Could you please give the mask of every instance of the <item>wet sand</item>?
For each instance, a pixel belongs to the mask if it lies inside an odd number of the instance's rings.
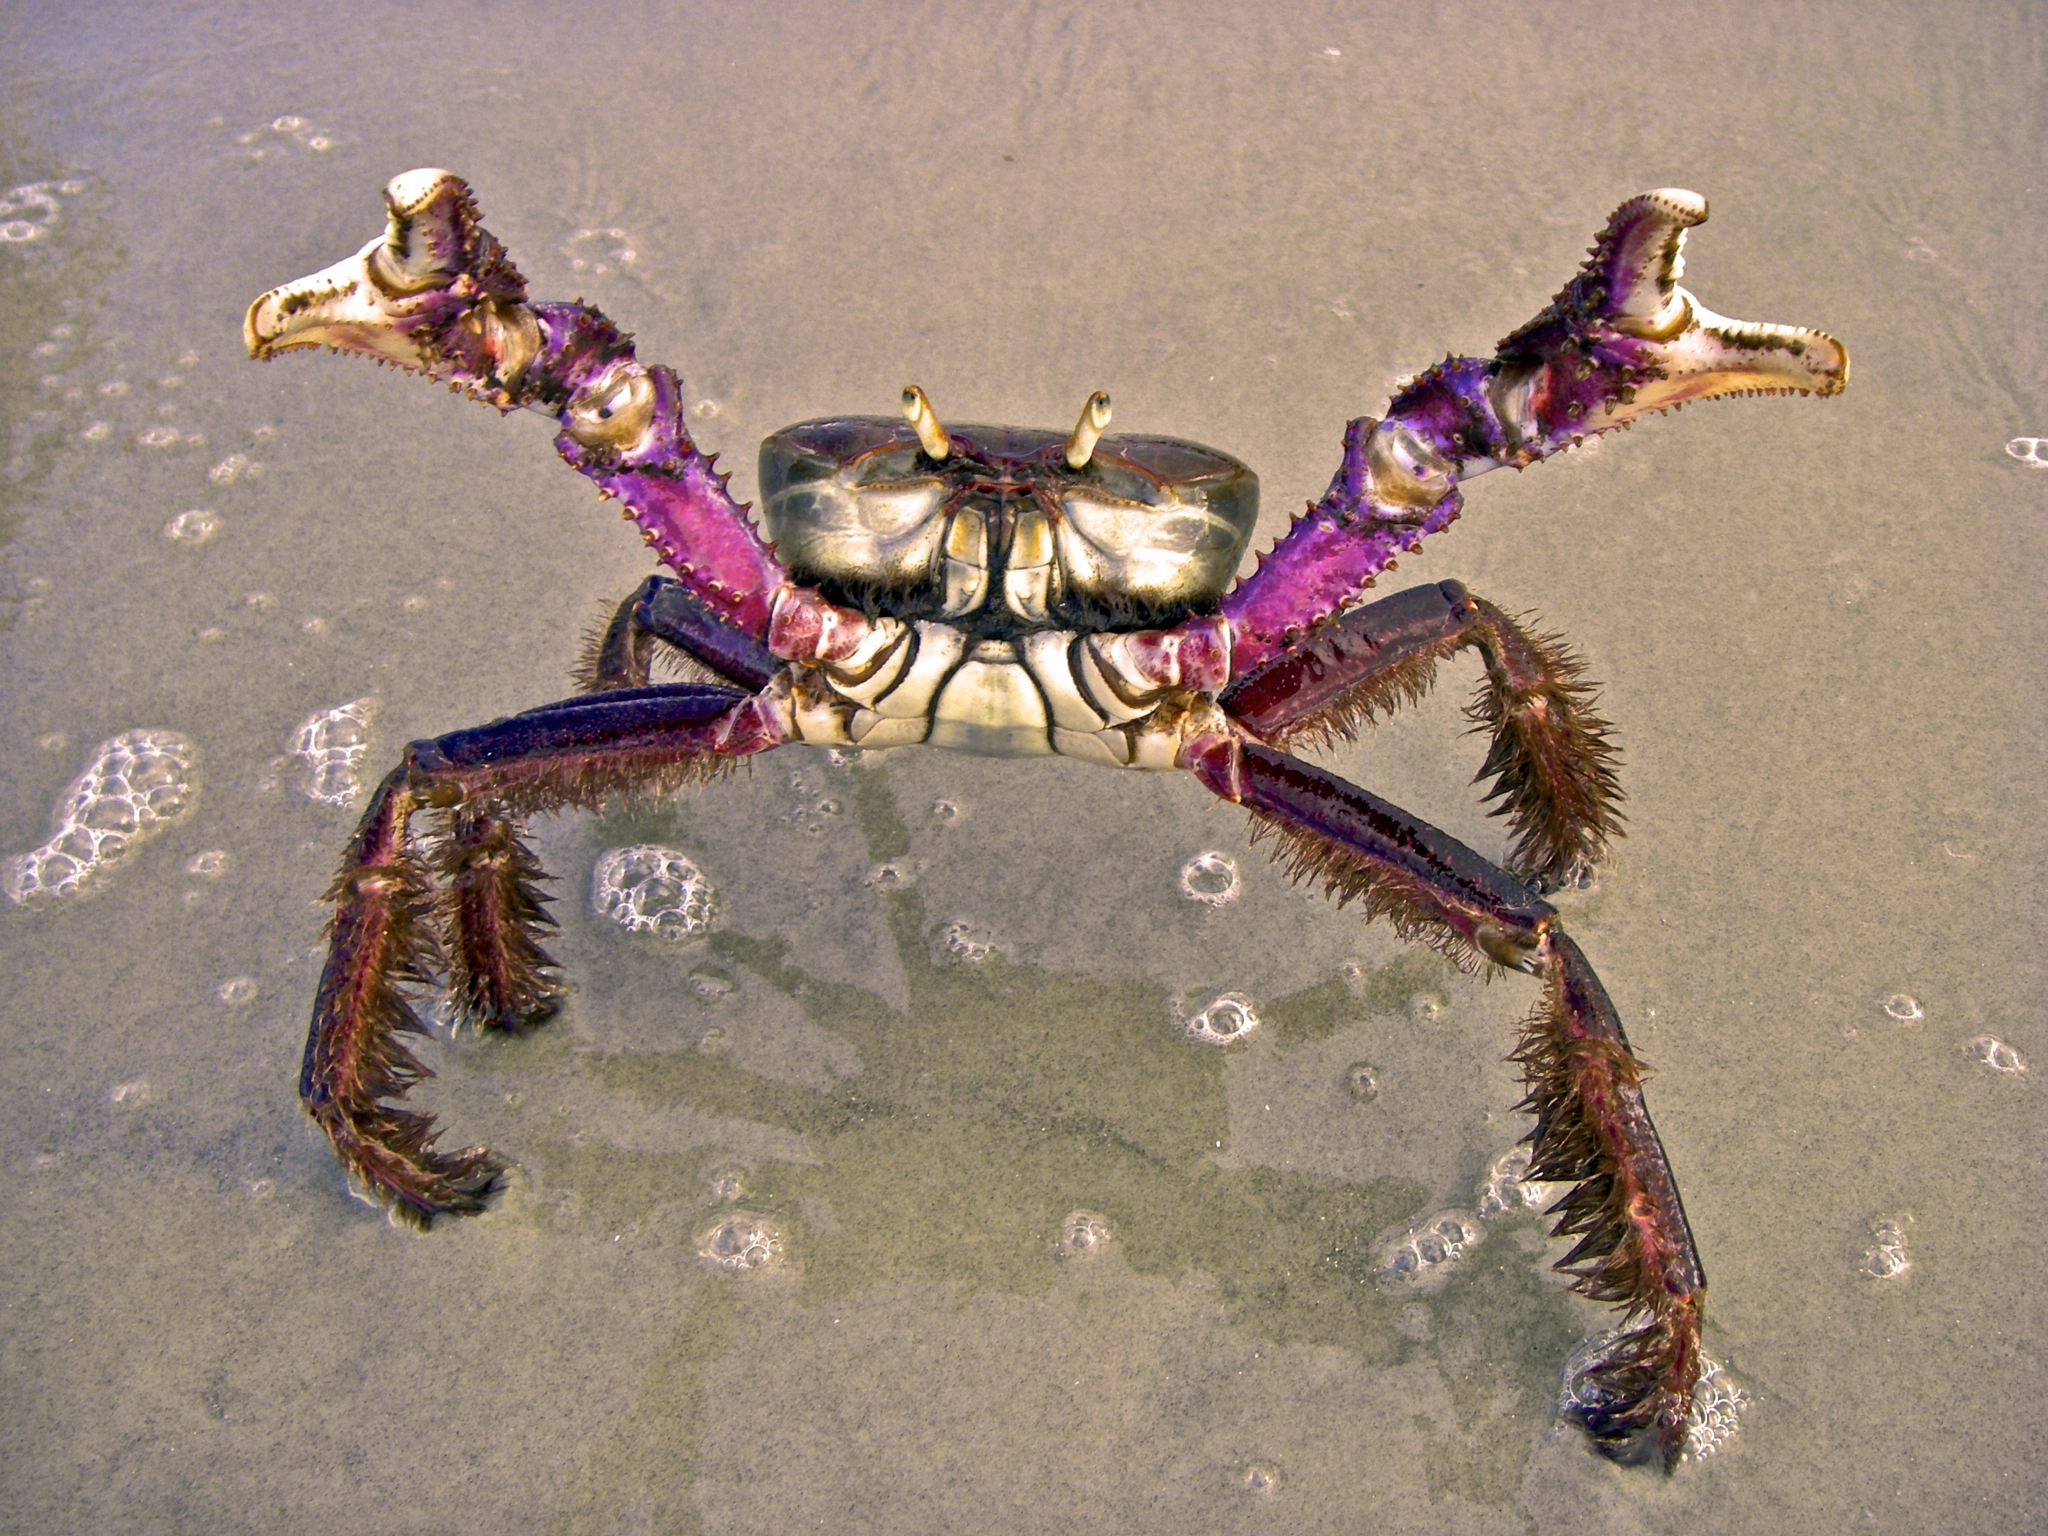
[[[47,184],[0,252],[0,855],[31,850],[98,744],[142,728],[194,744],[196,804],[81,895],[0,907],[0,1529],[27,1531],[2028,1531],[2043,1525],[2043,1182],[2044,472],[2005,447],[2048,432],[2043,327],[2043,11],[2039,6],[1585,7],[420,7],[86,6],[0,18],[0,187]],[[1530,1217],[1477,1218],[1477,1186],[1526,1128],[1506,1052],[1531,988],[1466,979],[1288,882],[1191,781],[904,750],[846,765],[794,748],[693,799],[540,824],[572,995],[556,1023],[516,1043],[434,1040],[424,1103],[516,1164],[492,1213],[417,1237],[355,1200],[293,1095],[330,873],[355,811],[309,799],[294,733],[321,710],[370,699],[365,776],[408,741],[558,697],[584,628],[649,569],[638,539],[555,460],[548,429],[337,358],[243,361],[238,326],[251,297],[351,252],[377,230],[386,178],[431,163],[460,171],[539,296],[597,302],[688,380],[696,429],[751,497],[754,442],[787,421],[887,409],[910,380],[955,418],[1063,427],[1092,388],[1114,393],[1118,427],[1213,442],[1265,477],[1262,547],[1328,479],[1344,425],[1445,352],[1481,353],[1548,301],[1617,202],[1661,184],[1709,196],[1685,280],[1722,313],[1828,329],[1855,359],[1841,399],[1722,401],[1471,489],[1464,520],[1401,565],[1562,629],[1587,655],[1625,749],[1630,834],[1596,887],[1559,902],[1656,1074],[1647,1089],[1712,1281],[1707,1350],[1742,1397],[1734,1436],[1669,1479],[1601,1464],[1554,1411],[1564,1357],[1607,1324],[1544,1269],[1564,1251]],[[1470,790],[1469,662],[1429,702],[1326,760],[1496,857],[1504,840]],[[679,849],[716,891],[712,932],[677,942],[622,932],[589,899],[600,853],[641,842]],[[1412,1223],[1465,1212],[1480,1240],[1425,1289],[1380,1274]],[[1188,1042],[1180,1021],[1226,991],[1249,998],[1262,1027],[1227,1049]],[[1178,873],[1205,850],[1236,861],[1234,901],[1189,901]],[[719,1226],[776,1238],[736,1274],[699,1257]],[[2001,1073],[1969,1048],[1990,1037],[2031,1069]],[[212,514],[209,537],[165,537],[184,512]]]

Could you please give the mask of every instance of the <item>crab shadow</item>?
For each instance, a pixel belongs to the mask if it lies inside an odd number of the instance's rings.
[[[1334,977],[1262,1006],[1264,1041],[1220,1050],[1193,1043],[1175,1026],[1168,992],[1149,978],[1105,981],[993,953],[967,963],[937,947],[923,895],[914,885],[872,892],[905,987],[900,995],[811,973],[786,939],[715,930],[694,948],[690,975],[731,983],[677,988],[681,1048],[593,1050],[555,1028],[468,1054],[466,1068],[503,1093],[555,1072],[641,1124],[690,1126],[679,1148],[576,1131],[562,1114],[500,1144],[521,1162],[529,1188],[507,1215],[585,1229],[662,1231],[698,1246],[708,1226],[733,1213],[777,1236],[780,1279],[714,1273],[688,1319],[651,1363],[629,1418],[579,1468],[568,1508],[687,1501],[706,1409],[703,1373],[756,1330],[786,1327],[795,1313],[850,1309],[897,1286],[950,1288],[956,1307],[980,1295],[1045,1299],[1076,1273],[1061,1239],[1070,1217],[1087,1212],[1113,1235],[1114,1263],[1156,1281],[1205,1286],[1235,1339],[1340,1349],[1366,1370],[1434,1365],[1457,1421],[1437,1426],[1422,1470],[1431,1490],[1511,1507],[1557,1391],[1556,1364],[1588,1330],[1588,1310],[1547,1274],[1534,1222],[1505,1223],[1426,1298],[1385,1279],[1386,1236],[1431,1209],[1430,1192],[1408,1178],[1349,1180],[1274,1168],[1218,1166],[1232,1139],[1224,1079],[1235,1050],[1293,1050],[1372,1017],[1405,1014],[1410,997],[1448,981],[1448,966],[1427,951],[1409,951],[1360,982]],[[798,1083],[752,1069],[719,1022],[763,995],[841,1047],[835,1067]],[[909,844],[884,768],[861,765],[849,773],[851,809],[870,859],[898,859]],[[663,830],[661,811],[608,815],[598,835],[638,841]]]

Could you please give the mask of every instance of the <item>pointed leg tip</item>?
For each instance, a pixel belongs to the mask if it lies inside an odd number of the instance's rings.
[[[422,1158],[417,1177],[377,1192],[395,1220],[419,1230],[428,1231],[437,1219],[448,1216],[474,1216],[486,1212],[493,1197],[502,1190],[508,1165],[483,1146],[474,1146],[446,1156],[428,1153]]]

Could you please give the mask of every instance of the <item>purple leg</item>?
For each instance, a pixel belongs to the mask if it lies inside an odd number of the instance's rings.
[[[574,679],[586,693],[648,685],[656,643],[669,648],[670,657],[704,675],[691,680],[758,691],[770,682],[781,665],[764,645],[722,621],[684,586],[668,577],[650,576],[617,607],[610,621],[590,632]]]
[[[300,1095],[347,1170],[398,1215],[423,1226],[440,1213],[481,1211],[502,1167],[484,1147],[438,1152],[433,1117],[389,1104],[431,1073],[399,1037],[424,1032],[407,994],[431,985],[436,965],[446,966],[452,994],[466,1015],[485,1027],[516,1029],[551,1010],[555,995],[538,932],[545,925],[538,865],[518,839],[517,817],[567,806],[595,806],[610,795],[665,792],[711,777],[741,756],[773,747],[784,739],[777,709],[739,690],[676,684],[575,698],[476,728],[413,744],[373,794],[331,887],[330,951],[320,983],[302,1066]],[[446,810],[446,827],[423,858],[413,845],[410,820],[420,810]]]
[[[322,345],[419,370],[502,410],[533,407],[559,422],[557,449],[607,497],[617,497],[651,546],[717,621],[758,641],[766,636],[776,593],[787,577],[706,455],[699,452],[682,423],[681,383],[671,369],[640,364],[628,337],[597,310],[578,304],[529,304],[524,281],[498,241],[481,226],[467,184],[444,170],[416,170],[394,178],[385,189],[388,229],[351,258],[262,295],[247,312],[244,343],[255,358]]]
[[[1675,1183],[1640,1093],[1641,1066],[1631,1053],[1612,1004],[1583,954],[1557,923],[1555,911],[1515,878],[1442,833],[1335,776],[1263,745],[1213,735],[1189,751],[1188,765],[1212,790],[1252,811],[1256,836],[1272,835],[1294,878],[1317,880],[1341,902],[1359,901],[1369,918],[1386,916],[1402,936],[1430,944],[1467,967],[1485,961],[1534,974],[1543,990],[1512,1058],[1521,1064],[1536,1125],[1531,1135],[1531,1179],[1574,1184],[1555,1206],[1555,1234],[1579,1238],[1558,1266],[1573,1275],[1573,1289],[1623,1310],[1623,1331],[1580,1379],[1581,1421],[1603,1453],[1617,1460],[1676,1464],[1698,1363],[1705,1282]]]
[[[1225,712],[1274,746],[1324,745],[1429,692],[1438,662],[1469,646],[1481,651],[1487,675],[1467,715],[1491,736],[1490,750],[1477,778],[1496,781],[1487,798],[1500,801],[1493,814],[1508,816],[1513,842],[1508,867],[1541,889],[1556,889],[1582,878],[1620,831],[1620,792],[1608,724],[1594,710],[1594,688],[1583,680],[1583,666],[1558,637],[1533,635],[1495,606],[1453,581],[1403,591],[1330,621],[1233,683],[1218,699]]]

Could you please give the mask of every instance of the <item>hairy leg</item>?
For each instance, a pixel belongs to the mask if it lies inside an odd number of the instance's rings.
[[[616,498],[651,547],[719,621],[754,639],[764,638],[785,572],[684,425],[682,383],[671,368],[641,363],[627,334],[589,305],[529,302],[524,280],[500,243],[482,225],[466,182],[444,171],[423,168],[394,177],[385,189],[386,231],[350,258],[258,297],[247,314],[243,339],[252,358],[323,345],[424,373],[503,411],[532,408],[558,423],[557,451],[607,498]]]
[[[413,744],[373,794],[331,888],[330,950],[314,1007],[301,1076],[300,1095],[347,1170],[396,1213],[422,1226],[439,1214],[481,1211],[502,1167],[482,1146],[441,1153],[432,1116],[391,1105],[430,1073],[401,1037],[425,1032],[408,998],[443,966],[464,1013],[489,1027],[516,1028],[546,1011],[554,997],[538,932],[546,925],[538,865],[517,838],[517,817],[567,806],[593,806],[612,794],[667,791],[709,778],[738,758],[785,740],[779,712],[762,699],[731,689],[676,684],[570,699],[481,727]],[[446,812],[447,826],[425,858],[413,846],[410,821],[421,810]]]
[[[694,674],[688,680],[759,691],[771,680],[780,665],[764,644],[725,623],[682,584],[659,575],[649,577],[617,607],[608,621],[590,631],[573,679],[586,693],[648,685],[657,643]]]
[[[1620,792],[1609,723],[1598,715],[1582,663],[1557,636],[1533,634],[1497,607],[1453,581],[1405,591],[1343,614],[1287,647],[1225,690],[1218,701],[1227,713],[1274,746],[1327,745],[1430,691],[1439,662],[1468,646],[1481,652],[1487,675],[1467,715],[1490,736],[1490,749],[1477,778],[1495,781],[1487,797],[1508,820],[1513,841],[1507,864],[1518,876],[1546,890],[1578,881],[1621,833]]]
[[[1531,1135],[1531,1179],[1573,1183],[1551,1212],[1559,1217],[1553,1233],[1579,1239],[1558,1265],[1573,1276],[1573,1289],[1623,1310],[1623,1331],[1582,1378],[1582,1423],[1603,1453],[1617,1460],[1676,1464],[1698,1365],[1705,1282],[1674,1180],[1640,1092],[1641,1065],[1631,1053],[1614,1008],[1584,955],[1557,923],[1555,911],[1515,878],[1448,836],[1333,775],[1265,746],[1212,735],[1189,752],[1189,766],[1212,790],[1252,811],[1256,836],[1272,836],[1295,878],[1317,880],[1341,902],[1358,900],[1369,917],[1387,917],[1404,937],[1427,942],[1466,966],[1484,960],[1534,975],[1543,989],[1512,1058],[1521,1064],[1536,1125]]]

